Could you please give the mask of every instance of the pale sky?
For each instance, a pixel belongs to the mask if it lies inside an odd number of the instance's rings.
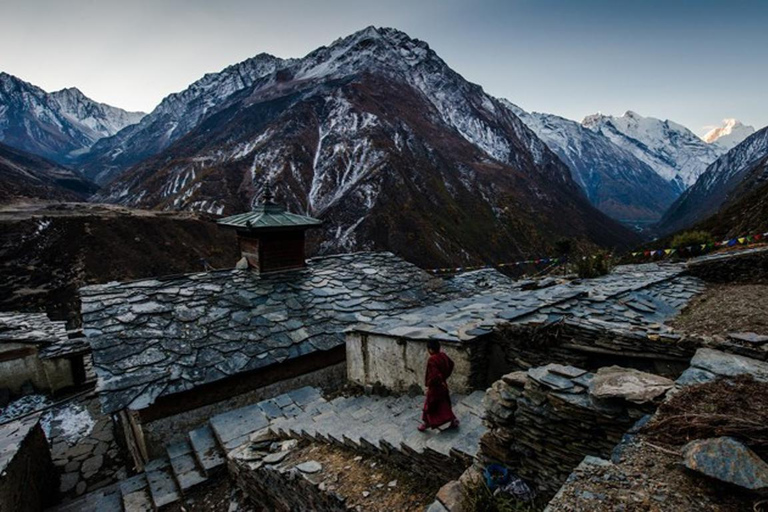
[[[681,123],[698,133],[730,116],[759,128],[768,124],[768,65],[768,1],[652,0],[283,0],[267,2],[258,0],[0,0],[0,69],[50,91],[75,85],[91,98],[127,109],[150,111],[167,94],[181,90],[207,72],[215,72],[263,51],[282,57],[298,57],[368,25],[392,26],[427,42],[455,70],[493,95],[504,97],[526,109],[551,113],[577,120],[597,111],[618,116],[628,110]]]

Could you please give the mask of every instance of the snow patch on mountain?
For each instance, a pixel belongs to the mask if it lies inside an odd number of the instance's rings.
[[[718,127],[714,127],[705,134],[702,138],[705,142],[712,144],[716,144],[724,149],[729,150],[740,143],[749,136],[755,133],[755,128],[751,126],[746,125],[735,119],[729,118],[723,120],[722,125]]]

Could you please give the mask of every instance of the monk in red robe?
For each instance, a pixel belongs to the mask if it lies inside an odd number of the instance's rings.
[[[445,353],[440,351],[440,343],[436,340],[428,340],[427,345],[429,356],[427,363],[425,383],[427,388],[426,397],[423,409],[422,424],[417,428],[422,432],[429,428],[436,428],[450,421],[450,428],[456,428],[460,424],[453,412],[447,382],[454,368],[454,363]]]

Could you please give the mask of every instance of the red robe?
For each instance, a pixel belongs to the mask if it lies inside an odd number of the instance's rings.
[[[456,418],[453,412],[447,382],[454,368],[454,363],[443,351],[429,356],[427,364],[425,383],[427,387],[426,397],[423,409],[422,420],[427,427],[435,428],[445,423],[454,421]]]

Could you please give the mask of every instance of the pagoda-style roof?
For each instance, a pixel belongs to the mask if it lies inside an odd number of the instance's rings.
[[[231,216],[218,220],[218,224],[239,229],[256,229],[260,230],[265,229],[285,229],[302,228],[306,229],[318,226],[322,224],[321,220],[306,216],[290,213],[282,205],[271,203],[256,205],[253,210],[249,212]]]

